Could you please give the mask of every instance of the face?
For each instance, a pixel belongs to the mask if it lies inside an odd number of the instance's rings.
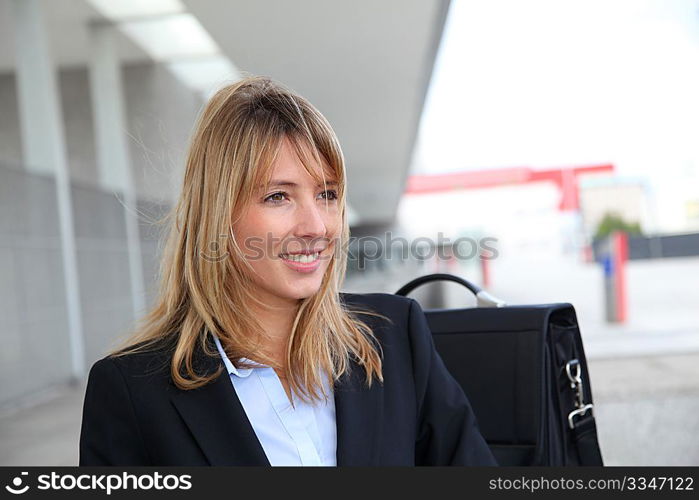
[[[299,300],[313,295],[318,291],[334,251],[335,241],[341,227],[340,210],[336,179],[325,173],[326,185],[319,184],[306,171],[288,141],[284,140],[272,169],[271,182],[267,188],[261,187],[233,226],[233,233],[247,260],[255,272],[253,276],[260,300],[272,305],[295,304]],[[320,173],[319,164],[315,170]]]

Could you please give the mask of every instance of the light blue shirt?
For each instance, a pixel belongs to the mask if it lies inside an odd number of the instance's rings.
[[[241,361],[257,365],[253,368],[236,368],[227,356],[218,338],[214,335],[218,350],[227,369],[234,388],[258,439],[262,446],[271,465],[276,466],[336,466],[336,444],[337,440],[334,398],[325,378],[323,383],[329,397],[323,402],[318,402],[314,405],[303,402],[293,395],[294,406],[292,406],[281,382],[273,368],[242,357]]]

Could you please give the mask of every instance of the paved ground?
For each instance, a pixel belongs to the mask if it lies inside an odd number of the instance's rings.
[[[30,406],[20,410],[7,411],[0,415],[0,441],[2,445],[0,453],[0,466],[19,465],[73,466],[78,464],[78,445],[83,397],[85,388],[84,384],[76,387],[60,386],[53,387],[42,396],[44,401],[36,401]]]
[[[699,371],[699,352],[688,354],[616,359],[592,359],[587,363],[591,376],[600,444],[605,462],[609,465],[699,465]]]

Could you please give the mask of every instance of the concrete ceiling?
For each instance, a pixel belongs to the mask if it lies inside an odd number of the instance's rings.
[[[341,1],[315,0],[258,0],[254,1],[184,0],[186,5],[241,71],[268,76],[280,80],[306,97],[327,117],[338,135],[346,158],[349,181],[349,202],[358,214],[362,224],[379,224],[393,221],[408,171],[424,101],[449,4],[448,0],[363,0]]]
[[[98,12],[83,0],[43,0],[43,15],[53,60],[60,67],[74,67],[85,66],[89,60],[88,25],[91,20],[104,19]],[[11,0],[0,0],[0,73],[7,73],[14,72],[16,55],[15,56],[14,26],[12,21],[14,18]],[[128,64],[135,62],[148,61],[149,57],[143,50],[124,36],[119,36],[118,47],[121,60]]]

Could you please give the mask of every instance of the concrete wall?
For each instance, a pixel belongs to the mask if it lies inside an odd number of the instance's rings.
[[[22,401],[67,381],[71,375],[68,328],[55,189],[53,176],[31,173],[22,168],[22,151],[14,79],[13,75],[0,75],[0,346],[0,407],[21,405]],[[83,68],[61,70],[60,83],[69,165],[72,181],[72,195],[87,367],[104,354],[114,340],[132,326],[133,320],[122,195],[99,188],[87,70]],[[160,228],[149,222],[162,216],[171,204],[178,190],[189,133],[202,103],[199,96],[175,80],[164,67],[152,63],[126,67],[123,71],[130,151],[139,204],[142,252],[148,304],[152,303],[157,277]]]
[[[124,66],[122,75],[126,106],[127,129],[134,180],[139,198],[172,201],[177,192],[189,135],[198,112],[203,104],[200,96],[177,81],[163,65],[146,63]],[[70,173],[74,180],[90,186],[99,186],[87,68],[81,67],[60,70],[60,89]],[[20,167],[23,163],[14,74],[0,74],[0,165]]]

